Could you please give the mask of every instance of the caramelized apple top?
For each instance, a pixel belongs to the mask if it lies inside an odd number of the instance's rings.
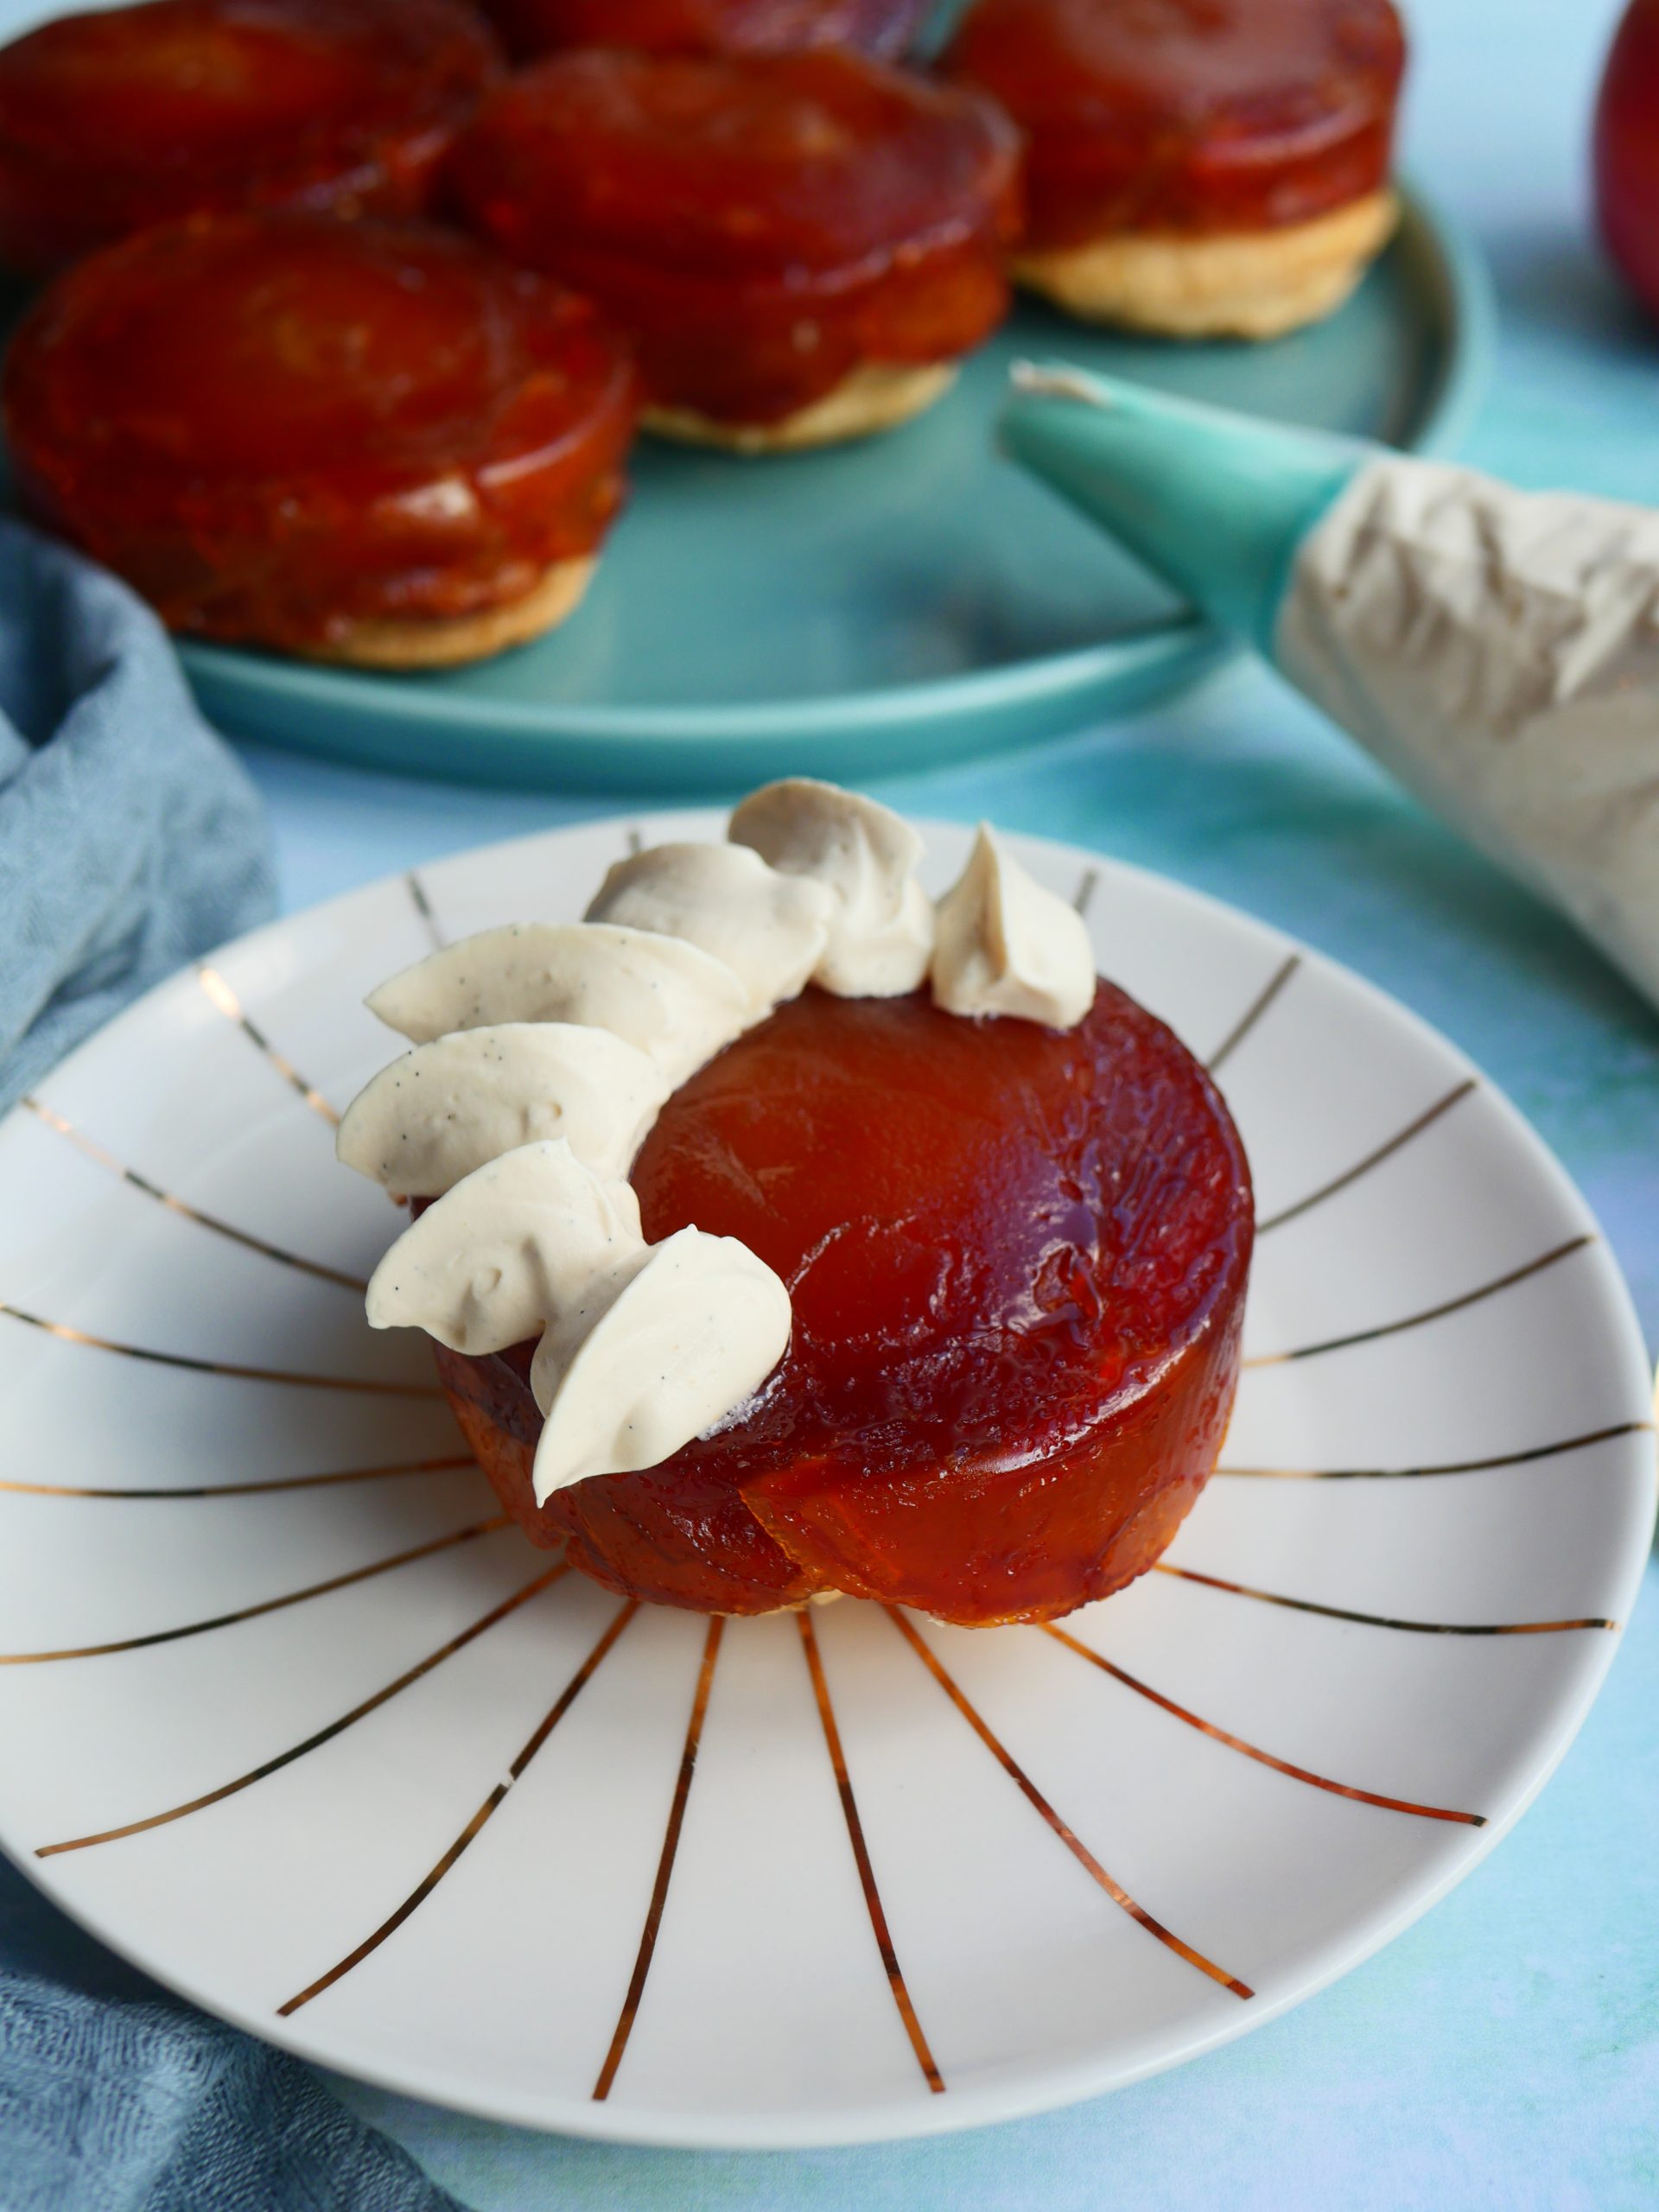
[[[1014,139],[1001,116],[980,99],[886,68],[848,52],[825,50],[734,60],[579,50],[550,57],[493,94],[456,151],[461,195],[486,231],[512,254],[539,265],[564,249],[664,271],[674,279],[703,272],[738,279],[861,270],[870,257],[995,232],[1014,186]]]
[[[1387,181],[1395,106],[1405,60],[1404,35],[1391,0],[977,0],[963,21],[944,61],[947,74],[991,92],[1028,135],[1029,241],[1039,247],[1084,242],[1113,231],[1242,232],[1305,221],[1380,188]]]
[[[465,613],[557,560],[592,550],[616,505],[636,401],[628,354],[585,303],[456,236],[432,230],[283,214],[201,217],[123,241],[69,270],[43,294],[20,326],[4,368],[4,416],[22,498],[30,512],[134,582],[174,626],[304,645],[345,615]]]
[[[490,31],[460,0],[148,0],[148,3],[52,21],[0,51],[0,257],[28,273],[45,270],[125,232],[200,211],[281,204],[397,215],[416,212],[448,138],[501,66]]]
[[[1238,1139],[1207,1077],[1174,1037],[1112,986],[1103,983],[1084,1022],[1066,1032],[1019,1020],[962,1020],[917,996],[880,1001],[837,1000],[811,989],[705,1067],[668,1101],[632,1171],[645,1235],[654,1240],[688,1223],[744,1240],[790,1287],[796,1327],[788,1357],[746,1421],[691,1452],[723,1457],[751,1475],[819,1454],[862,1473],[932,1459],[940,1469],[983,1459],[1007,1466],[1077,1440],[1116,1403],[1144,1393],[1242,1284],[1251,1243],[1249,1173]]]
[[[532,56],[569,47],[605,46],[687,53],[784,52],[814,46],[842,46],[893,59],[908,48],[927,12],[927,0],[486,0],[486,10],[515,54]]]
[[[700,1611],[760,1613],[830,1590],[902,1603],[965,1624],[1053,1618],[1124,1586],[1156,1560],[1212,1470],[1231,1406],[1253,1235],[1250,1178],[1236,1132],[1208,1077],[1166,1027],[1104,983],[1080,1027],[1063,1033],[1015,1018],[968,1022],[916,995],[885,1001],[835,999],[812,988],[741,1039],[669,1099],[632,1171],[646,1235],[658,1239],[689,1223],[747,1243],[790,1286],[795,1328],[786,1359],[741,1414],[650,1469],[584,1480],[535,1506],[529,1471],[540,1420],[528,1385],[529,1345],[487,1361],[436,1356],[464,1428],[505,1503],[538,1543],[568,1542],[572,1562],[619,1592]]]
[[[283,219],[210,219],[137,239],[79,270],[40,302],[30,321],[17,396],[46,403],[36,384],[53,382],[52,414],[85,425],[86,467],[117,451],[127,469],[182,467],[207,477],[315,469],[359,479],[370,471],[421,472],[466,463],[507,468],[556,449],[611,394],[626,395],[626,364],[586,304],[446,233]]]

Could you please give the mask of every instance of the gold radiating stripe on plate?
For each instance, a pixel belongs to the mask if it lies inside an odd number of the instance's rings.
[[[1307,1481],[1406,1480],[1486,1471],[1535,1463],[1611,1440],[1654,1431],[1653,1422],[1637,1421],[1616,1424],[1558,1441],[1497,1455],[1459,1461],[1392,1468],[1304,1469],[1217,1466],[1216,1476],[1238,1479]]]
[[[1619,1624],[1602,1617],[1488,1624],[1456,1624],[1384,1616],[1277,1593],[1160,1560],[1154,1564],[1157,1572],[1206,1587],[1275,1606],[1335,1619],[1397,1631],[1459,1637],[1497,1637],[1586,1630],[1615,1630]]]
[[[515,1783],[518,1780],[639,1609],[637,1600],[629,1600],[620,1609],[540,1724],[512,1762],[505,1778],[494,1787],[455,1840],[421,1882],[370,1936],[328,1970],[276,2008],[278,2017],[289,2017],[342,1979],[392,1935],[435,1889],[493,1816]]]
[[[591,2096],[599,2102],[607,2098],[629,2041],[642,1998],[656,1946],[695,1770],[698,1748],[725,1625],[724,1616],[710,1618],[660,1857],[632,1972],[610,2044]]]
[[[350,1711],[296,1745],[219,1787],[163,1811],[106,1830],[37,1847],[36,1857],[47,1858],[113,1841],[168,1824],[225,1800],[292,1764],[336,1737],[429,1673],[571,1570],[562,1560]]]
[[[1346,1170],[1294,1203],[1255,1223],[1257,1236],[1264,1236],[1306,1213],[1352,1185],[1400,1151],[1479,1088],[1474,1077],[1461,1082],[1399,1131]]]
[[[997,1738],[912,1624],[895,1607],[887,1606],[890,1618],[959,1712],[1052,1830],[1114,1902],[1161,1943],[1213,1981],[1244,2000],[1254,1997],[1253,1988],[1189,1945],[1140,1905],[1113,1878],[1077,1836]]]
[[[946,2088],[924,2033],[900,1967],[880,1898],[851,1783],[810,1609],[803,1607],[796,1617],[843,1815],[871,1925],[895,2005],[919,2067],[931,2093],[943,2094]]]
[[[22,1666],[115,1655],[176,1641],[255,1618],[361,1582],[411,1562],[511,1526],[510,1516],[502,1513],[360,1567],[285,1594],[181,1626],[88,1646],[28,1653],[0,1654],[0,1666]]]
[[[1262,1765],[1322,1791],[1385,1809],[1443,1822],[1478,1827],[1485,1825],[1485,1815],[1403,1800],[1341,1783],[1282,1759],[1208,1721],[1148,1686],[1053,1624],[1043,1624],[1042,1631],[1129,1689],[1198,1732]]]
[[[1212,1076],[1224,1065],[1262,1019],[1302,964],[1300,953],[1288,954],[1233,1028],[1205,1064]]]
[[[397,1382],[378,1378],[318,1375],[246,1365],[126,1344],[41,1316],[10,1302],[0,1300],[0,1314],[16,1319],[57,1339],[142,1362],[199,1373],[287,1385],[404,1397],[437,1399],[445,1395],[438,1386]]]
[[[45,1124],[63,1136],[86,1156],[166,1209],[221,1236],[270,1259],[359,1294],[366,1292],[366,1281],[346,1272],[307,1259],[194,1206],[125,1164],[59,1112],[27,1094],[18,1102]]]
[[[219,971],[203,963],[195,970],[197,980],[206,996],[219,1013],[237,1025],[276,1071],[315,1113],[332,1126],[338,1126],[340,1116],[327,1100],[270,1041],[245,1011],[236,991]]]
[[[0,1479],[0,1493],[109,1501],[195,1500],[276,1493],[350,1484],[354,1482],[473,1468],[478,1464],[468,1453],[297,1476],[262,1478],[219,1484],[174,1487],[130,1487],[72,1485]]]
[[[1282,1352],[1253,1357],[1241,1362],[1245,1370],[1281,1365],[1377,1340],[1418,1327],[1465,1309],[1535,1275],[1597,1242],[1592,1234],[1580,1234],[1530,1262],[1466,1293],[1399,1319]]]
[[[411,902],[425,929],[434,950],[440,950],[446,949],[447,940],[440,927],[422,879],[415,869],[406,872],[404,880]]]

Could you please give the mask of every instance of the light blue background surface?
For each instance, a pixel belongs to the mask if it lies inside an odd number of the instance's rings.
[[[361,2090],[352,2094],[467,2203],[486,2209],[912,2212],[1283,2212],[1287,2206],[1611,2212],[1659,2205],[1659,1605],[1650,1592],[1579,1745],[1515,1835],[1433,1915],[1379,1957],[1289,2017],[1194,2066],[1069,2113],[952,2139],[855,2152],[729,2156],[626,2151],[531,2136]],[[1659,1336],[1659,1021],[1560,925],[1427,819],[1268,674],[1241,668],[1158,715],[1007,761],[877,786],[895,805],[1060,836],[1166,872],[1286,927],[1363,972],[1443,1028],[1518,1100],[1586,1189],[1632,1281],[1650,1341]],[[1624,302],[1589,241],[1583,173],[1590,102],[1615,0],[1419,0],[1408,153],[1424,181],[1476,228],[1495,263],[1503,316],[1497,378],[1468,459],[1524,484],[1568,486],[1659,504],[1659,334]],[[289,906],[461,848],[607,809],[381,779],[251,748],[248,758],[275,813]],[[46,1960],[75,1955],[96,1972],[86,1942],[11,1878],[0,1885],[0,1911]],[[43,9],[0,6],[4,28]]]

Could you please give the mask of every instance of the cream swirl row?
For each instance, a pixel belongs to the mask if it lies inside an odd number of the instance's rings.
[[[1092,953],[1079,917],[1017,866],[982,824],[968,868],[936,912],[913,873],[924,849],[913,830],[876,802],[804,779],[759,791],[734,812],[727,844],[665,843],[616,863],[579,925],[524,925],[484,931],[429,956],[376,989],[367,1005],[416,1047],[372,1079],[341,1121],[339,1157],[397,1193],[435,1199],[390,1249],[369,1283],[368,1318],[374,1327],[416,1325],[458,1352],[485,1355],[539,1335],[531,1384],[545,1420],[533,1468],[537,1502],[588,1476],[654,1465],[744,1407],[785,1356],[792,1318],[785,1285],[741,1243],[690,1228],[646,1244],[626,1170],[666,1098],[701,1065],[810,982],[842,996],[898,996],[931,979],[935,1003],[960,1016],[1016,1016],[1066,1028],[1081,1020],[1095,995]]]

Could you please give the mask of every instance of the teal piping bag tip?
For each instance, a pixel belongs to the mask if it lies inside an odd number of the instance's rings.
[[[1216,409],[1065,365],[1019,365],[1000,425],[1004,448],[1225,630],[1247,639],[1287,679],[1427,803],[1521,880],[1561,908],[1659,1005],[1659,814],[1650,798],[1659,774],[1659,512],[1567,493],[1528,493],[1468,469]]]
[[[1065,364],[1023,361],[1014,364],[999,431],[1004,450],[1109,532],[1220,627],[1246,638],[1271,660],[1277,616],[1298,545],[1363,466],[1383,449],[1367,442],[1283,426],[1170,396],[1134,382],[1087,372]]]

